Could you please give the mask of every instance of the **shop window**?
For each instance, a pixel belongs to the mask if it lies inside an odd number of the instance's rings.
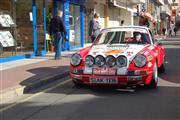
[[[22,0],[14,1],[16,0],[1,0],[0,3],[0,16],[1,14],[0,21],[0,39],[1,45],[3,48],[3,52],[0,56],[1,58],[6,57],[12,56],[33,52],[33,34],[32,22],[30,18],[32,18],[32,1],[30,0],[26,1]]]

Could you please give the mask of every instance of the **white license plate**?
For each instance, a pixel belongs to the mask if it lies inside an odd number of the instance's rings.
[[[118,83],[118,79],[116,78],[103,78],[97,77],[99,78],[90,78],[90,82],[92,83],[101,84],[117,84]]]

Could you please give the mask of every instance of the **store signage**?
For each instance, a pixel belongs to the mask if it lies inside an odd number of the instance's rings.
[[[145,4],[142,4],[140,13],[141,11],[144,12],[146,11]]]
[[[9,31],[0,31],[0,42],[3,47],[10,47],[15,46],[14,42],[14,38],[13,37]]]
[[[9,16],[11,15],[5,14],[1,15],[0,16],[0,23],[2,26],[3,27],[12,27],[10,26],[14,25],[14,23],[11,17]]]
[[[30,21],[33,21],[33,16],[32,12],[29,12]]]

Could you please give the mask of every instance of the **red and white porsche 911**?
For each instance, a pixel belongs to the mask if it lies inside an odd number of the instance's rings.
[[[131,86],[142,85],[147,86],[151,88],[156,88],[158,81],[158,72],[164,72],[164,48],[161,44],[154,40],[153,36],[151,32],[147,27],[136,26],[128,27],[128,26],[118,27],[103,29],[92,45],[88,47],[83,49],[72,55],[71,60],[70,74],[74,84],[78,86],[83,84],[92,85],[105,85],[126,86]]]

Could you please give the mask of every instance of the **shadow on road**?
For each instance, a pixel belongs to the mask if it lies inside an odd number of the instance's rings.
[[[61,86],[46,93],[44,93],[43,97],[36,98],[36,100],[29,101],[5,112],[3,114],[2,118],[10,120],[20,120],[20,118],[26,119],[30,118],[33,120],[37,119],[38,120],[52,120],[88,120],[117,120],[121,119],[126,120],[176,120],[180,119],[180,113],[179,115],[180,108],[180,104],[179,100],[180,96],[178,93],[180,93],[180,87],[159,87],[156,89],[149,89],[139,88],[135,90],[137,91],[132,93],[130,92],[119,92],[113,89],[97,88],[89,88],[85,87],[85,88],[78,89],[74,87],[72,82],[69,83]],[[53,103],[47,103],[47,101],[51,101]]]
[[[63,73],[69,69],[69,66],[52,66],[50,67],[43,67],[26,70],[30,73],[34,74],[34,76],[33,76],[29,78],[28,78],[20,83],[20,85],[25,86],[24,93],[29,93],[31,91],[39,88],[46,84],[48,83],[46,82],[50,82],[50,83],[58,80],[60,76],[61,78],[66,74],[62,74]],[[48,78],[57,74],[58,76],[50,78]],[[43,80],[41,79],[48,79],[47,81],[43,82],[42,82]],[[58,73],[62,73],[60,74]],[[31,85],[32,83],[32,87]]]

